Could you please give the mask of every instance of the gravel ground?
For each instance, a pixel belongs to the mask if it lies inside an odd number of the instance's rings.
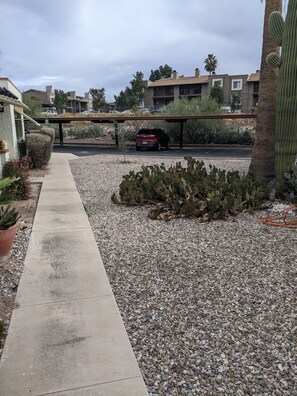
[[[122,175],[133,169],[140,169],[141,165],[160,161],[160,159],[134,157],[132,163],[124,164],[119,162],[119,157],[109,156],[94,156],[71,161],[71,168],[88,215],[120,310],[138,362],[151,395],[297,395],[296,380],[297,371],[295,357],[296,335],[296,230],[272,227],[262,225],[256,215],[241,214],[236,221],[218,221],[204,224],[195,219],[176,219],[169,222],[154,221],[148,218],[146,208],[118,206],[113,204],[110,199],[112,192],[117,190]],[[249,161],[214,161],[208,161],[222,168],[247,172]],[[166,158],[164,162],[169,165],[173,161]]]

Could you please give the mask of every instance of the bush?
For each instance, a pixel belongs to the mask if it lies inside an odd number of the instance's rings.
[[[39,133],[31,133],[26,135],[27,151],[28,155],[32,161],[31,166],[34,168],[40,168],[48,164],[51,154],[51,138],[47,135]]]
[[[277,198],[284,199],[287,201],[294,203],[292,204],[297,204],[297,165],[295,164],[294,164],[289,171],[285,173],[283,179],[277,189],[276,196]]]
[[[2,190],[1,197],[1,201],[19,200],[23,200],[28,199],[31,191],[31,188],[29,180],[29,166],[31,161],[28,156],[24,156],[19,160],[11,160],[6,162],[3,167],[2,172],[2,178],[11,178],[16,177],[17,179],[14,183],[6,187]]]
[[[103,128],[97,125],[91,125],[89,126],[78,126],[69,128],[67,134],[68,136],[72,136],[77,139],[103,137],[104,133]]]
[[[184,144],[252,144],[254,141],[254,130],[251,128],[243,130],[239,129],[236,125],[231,125],[224,121],[220,120],[188,120],[184,125]],[[216,101],[209,98],[204,98],[200,99],[194,99],[190,100],[186,99],[182,99],[177,102],[174,102],[170,104],[164,109],[162,113],[167,115],[216,115],[221,113],[221,110]],[[172,141],[179,142],[180,134],[180,123],[166,123],[164,128],[169,135]]]
[[[53,147],[55,136],[55,129],[53,128],[43,126],[40,131],[40,133],[46,135],[50,137],[51,141],[51,153],[53,149]]]
[[[208,172],[202,161],[198,161],[190,157],[185,157],[187,164],[184,168],[180,162],[166,169],[164,165],[143,166],[140,172],[131,171],[128,175],[124,176],[119,189],[119,195],[113,194],[112,201],[117,204],[134,205],[145,205],[150,204],[149,216],[154,219],[160,219],[167,220],[173,217],[198,217],[205,221],[216,219],[225,219],[230,215],[234,215],[239,212],[258,209],[262,206],[264,201],[269,199],[270,188],[266,182],[261,180],[253,181],[242,176],[237,172],[227,172],[210,165]]]

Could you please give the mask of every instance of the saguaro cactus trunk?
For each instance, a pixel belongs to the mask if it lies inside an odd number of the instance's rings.
[[[278,45],[282,45],[281,58],[277,59],[276,54],[270,54],[267,58],[267,62],[272,66],[279,66],[279,70],[276,100],[276,122],[275,145],[275,159],[276,179],[278,184],[281,181],[286,171],[288,171],[295,161],[297,153],[297,0],[290,0],[288,6],[287,15],[284,22],[281,14],[276,12],[272,13],[269,20],[270,28],[274,40]]]

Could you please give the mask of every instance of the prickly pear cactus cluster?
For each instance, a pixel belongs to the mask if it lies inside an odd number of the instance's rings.
[[[274,12],[270,15],[269,22],[269,26],[272,37],[275,44],[281,47],[281,57],[276,53],[272,53],[267,56],[267,63],[272,67],[279,69],[276,103],[276,116],[275,143],[276,179],[278,184],[283,178],[285,172],[289,170],[292,165],[295,161],[297,153],[297,0],[290,0],[288,6],[287,14],[285,21],[280,12]]]

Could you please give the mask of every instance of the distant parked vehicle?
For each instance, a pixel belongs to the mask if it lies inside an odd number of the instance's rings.
[[[231,113],[231,106],[227,105],[223,106],[222,105],[221,110],[227,113]]]
[[[98,113],[94,110],[85,110],[80,113],[84,115],[89,115],[94,113]]]
[[[47,109],[46,109],[41,113],[44,115],[50,115],[54,116],[58,115],[57,111],[55,110],[57,109],[51,108]]]
[[[170,139],[168,135],[161,129],[147,129],[143,128],[145,129],[140,129],[136,136],[135,140],[136,144],[136,150],[139,151],[143,148],[161,150],[162,147],[168,150],[169,148]]]
[[[132,114],[133,113],[132,110],[127,109],[127,110],[122,111],[121,114]]]
[[[139,111],[143,113],[150,113],[150,109],[148,108],[139,108]]]
[[[109,114],[119,114],[120,112],[116,110],[111,110],[110,109]]]

